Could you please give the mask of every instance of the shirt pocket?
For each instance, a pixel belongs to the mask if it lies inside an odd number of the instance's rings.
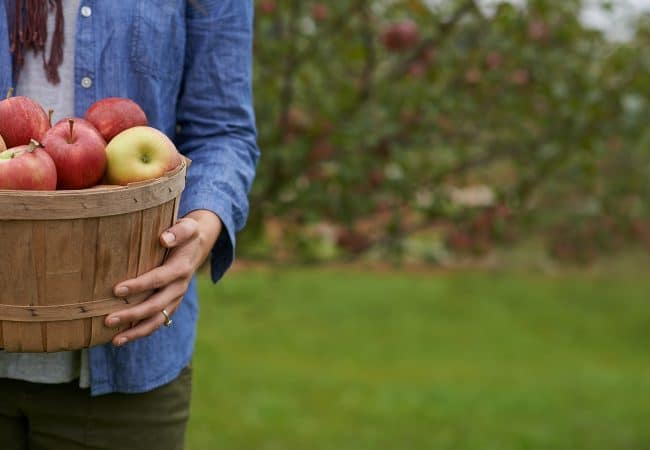
[[[135,71],[163,80],[180,80],[183,72],[186,36],[183,0],[137,0],[134,25],[133,40],[131,48],[131,61]]]

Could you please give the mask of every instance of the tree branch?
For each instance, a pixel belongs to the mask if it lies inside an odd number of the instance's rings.
[[[281,106],[279,124],[282,131],[288,129],[288,120],[289,112],[293,100],[294,88],[293,84],[294,80],[294,75],[297,68],[296,48],[297,23],[300,7],[300,0],[291,0],[290,8],[288,18],[287,32],[288,44],[284,67],[280,97],[280,104]]]
[[[363,18],[362,34],[363,44],[365,52],[365,58],[364,67],[361,76],[359,99],[362,103],[368,100],[371,95],[373,87],[373,77],[377,64],[377,59],[375,37],[373,30],[371,13],[368,1],[364,0],[362,3],[362,20]]]

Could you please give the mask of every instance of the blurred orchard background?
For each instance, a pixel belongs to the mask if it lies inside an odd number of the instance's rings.
[[[256,0],[254,89],[262,155],[251,197],[251,215],[238,244],[238,264],[217,287],[201,279],[203,313],[197,351],[197,389],[189,448],[260,449],[650,449],[649,281],[650,251],[650,1],[640,0],[339,0]]]
[[[365,255],[383,259],[414,258],[441,265],[466,255],[485,256],[496,247],[524,244],[535,236],[554,259],[585,263],[635,245],[650,248],[650,103],[650,20],[646,13],[622,18],[626,2],[532,1],[515,3],[470,1],[348,1],[326,2],[260,0],[257,4],[255,91],[263,159],[252,195],[252,216],[244,237],[258,246],[242,246],[243,255],[280,259],[331,260]],[[585,6],[613,15],[612,37],[586,23]]]

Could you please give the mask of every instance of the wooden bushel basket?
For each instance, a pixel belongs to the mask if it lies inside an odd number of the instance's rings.
[[[13,352],[52,352],[85,348],[109,342],[121,329],[110,329],[104,326],[105,315],[143,301],[149,294],[124,299],[113,296],[113,288],[118,283],[146,272],[162,264],[166,256],[166,250],[159,242],[160,234],[176,222],[181,192],[184,188],[188,159],[177,168],[160,178],[121,187],[104,187],[66,191],[0,191],[0,348]]]

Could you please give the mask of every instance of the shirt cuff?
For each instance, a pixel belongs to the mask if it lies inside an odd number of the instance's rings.
[[[183,217],[192,211],[201,209],[211,211],[219,217],[223,226],[220,234],[211,252],[211,278],[214,283],[218,282],[233,263],[235,256],[235,248],[236,242],[234,221],[232,215],[232,206],[226,195],[221,196],[216,192],[211,192],[196,190],[186,187],[182,194],[179,209],[179,218]]]

